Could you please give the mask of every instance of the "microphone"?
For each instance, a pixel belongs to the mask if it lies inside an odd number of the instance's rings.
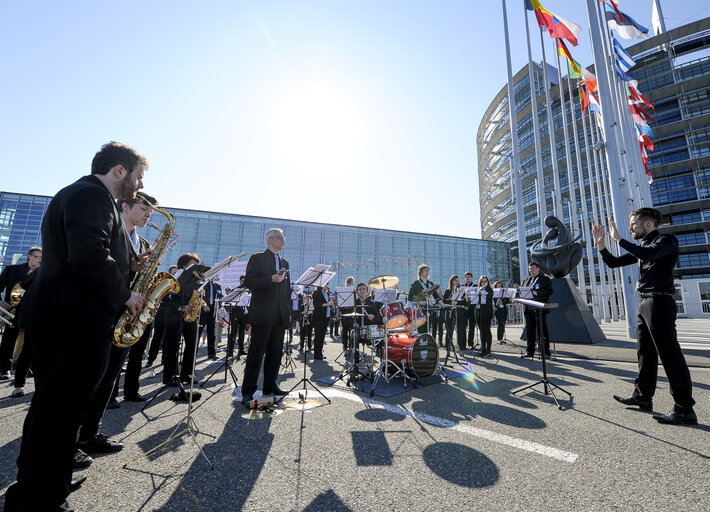
[[[260,399],[254,399],[247,402],[248,409],[257,409],[261,407],[264,407],[275,404],[275,399],[273,395],[269,397],[263,397]]]

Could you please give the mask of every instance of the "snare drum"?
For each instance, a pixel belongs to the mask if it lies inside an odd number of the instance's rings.
[[[426,324],[426,316],[420,305],[414,302],[408,301],[404,306],[404,312],[408,320],[406,327],[406,329],[411,331],[417,329],[422,326]]]
[[[427,334],[415,335],[411,333],[403,332],[391,333],[388,338],[388,344],[387,359],[393,364],[404,370],[408,374],[418,378],[429,376],[434,374],[438,365],[439,355],[437,343],[431,335]],[[385,358],[385,352],[384,347],[380,347],[381,358]]]
[[[395,329],[404,326],[409,321],[400,303],[398,302],[393,302],[383,306],[380,310],[383,320],[386,324],[388,329]]]
[[[370,340],[380,339],[384,338],[384,325],[366,325],[367,333],[367,339]]]

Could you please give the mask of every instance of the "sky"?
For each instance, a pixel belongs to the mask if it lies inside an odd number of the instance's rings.
[[[121,2],[0,0],[0,116],[0,190],[50,195],[89,172],[91,160],[102,144],[113,139],[133,146],[147,157],[151,165],[144,179],[145,190],[164,206],[480,238],[476,135],[484,112],[507,81],[501,2],[476,0],[242,1],[125,0]],[[592,64],[585,1],[544,0],[545,8],[583,26],[579,46],[571,49],[572,56],[584,65]],[[703,0],[661,1],[668,29],[710,16],[710,6]],[[508,1],[513,73],[528,63],[522,1]],[[621,0],[620,8],[650,29],[651,0]],[[532,14],[533,58],[541,61],[539,34]],[[550,40],[545,35],[548,62],[554,62]]]

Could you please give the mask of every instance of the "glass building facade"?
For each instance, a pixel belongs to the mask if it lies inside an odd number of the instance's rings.
[[[630,71],[638,83],[638,88],[654,106],[653,138],[654,150],[648,153],[648,163],[653,179],[651,190],[651,203],[663,213],[661,231],[676,234],[681,246],[679,263],[674,272],[676,279],[710,278],[710,93],[710,18],[705,18],[660,34],[626,48],[637,64]],[[507,86],[504,86],[491,103],[480,124],[477,137],[482,231],[483,239],[513,242],[513,260],[517,261],[517,220],[510,182],[511,143]],[[526,242],[528,248],[541,237],[538,209],[542,193],[547,204],[552,202],[554,183],[542,68],[534,65],[533,77],[542,146],[542,162],[536,162],[534,143],[528,67],[524,66],[514,77],[515,110],[517,118]],[[591,186],[597,187],[594,173],[587,161],[586,148],[594,146],[591,135],[585,140],[582,128],[582,116],[576,89],[572,86],[578,137],[575,141],[570,125],[568,140],[572,154],[577,144],[581,152],[581,166],[584,182],[581,187],[577,179],[576,158],[568,166],[574,178],[572,184],[576,192],[576,204],[570,204],[570,183],[564,145],[563,123],[556,68],[548,66],[559,179],[565,225],[570,225],[570,210],[577,214],[582,211],[582,201],[586,202],[588,211],[592,212]],[[566,82],[563,78],[567,121],[572,118]],[[538,164],[543,167],[544,183],[541,188],[536,182]],[[599,279],[599,264],[595,257],[592,266],[595,280]],[[586,281],[590,282],[585,247],[584,262]],[[607,218],[608,212],[603,206],[598,217]],[[570,275],[577,282],[577,270]]]
[[[507,283],[511,277],[510,243],[439,235],[261,217],[165,207],[175,218],[175,230],[181,237],[162,260],[164,265],[174,263],[181,253],[196,252],[205,264],[211,265],[229,256],[244,252],[248,255],[265,250],[264,234],[269,228],[276,227],[284,230],[286,245],[281,255],[289,261],[292,275],[298,276],[309,267],[321,263],[327,264],[338,273],[333,282],[342,286],[346,277],[352,275],[356,280],[366,282],[376,275],[391,274],[400,278],[400,287],[406,290],[416,278],[417,267],[424,262],[432,267],[432,280],[446,288],[450,275],[471,270],[476,279],[482,274]],[[4,263],[0,267],[11,263],[16,253],[24,263],[28,247],[41,244],[40,227],[42,218],[51,197],[0,192],[0,257],[4,257]],[[144,228],[138,232],[150,241],[156,239],[157,231]],[[165,223],[165,217],[155,212],[151,221],[161,228]]]

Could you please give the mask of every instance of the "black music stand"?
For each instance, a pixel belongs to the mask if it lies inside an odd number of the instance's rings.
[[[330,265],[319,264],[315,267],[311,267],[294,283],[301,285],[305,288],[310,287],[323,287],[335,276],[335,272],[329,271]],[[289,390],[289,394],[303,383],[303,394],[299,393],[299,400],[297,403],[303,406],[306,406],[307,388],[307,383],[326,400],[330,404],[331,400],[325,395],[320,390],[306,375],[307,363],[307,359],[309,351],[308,346],[304,347],[303,378],[298,382]]]
[[[216,370],[204,381],[199,385],[202,389],[211,379],[224,368],[224,382],[226,385],[228,372],[234,383],[235,387],[238,386],[238,380],[232,368],[234,347],[234,340],[231,334],[233,314],[230,317],[230,323],[228,328],[227,347],[226,355],[224,360]],[[221,305],[229,303],[233,307],[241,301],[245,301],[246,297],[249,293],[249,290],[245,288],[237,288],[217,302]]]
[[[453,340],[453,336],[448,336],[447,332],[446,341],[446,355],[442,367],[453,368],[453,365],[449,365],[448,361],[452,353],[456,364],[460,366],[467,366],[471,364],[466,358],[458,345],[459,340],[457,338],[457,344],[454,345]],[[458,338],[458,315],[459,309],[467,310],[467,306],[458,305],[454,305],[447,307],[446,311],[454,311],[454,325],[453,329],[456,333]]]
[[[553,389],[557,389],[568,395],[571,400],[572,394],[561,387],[551,382],[547,377],[544,330],[543,325],[543,310],[548,310],[556,308],[559,304],[553,303],[546,304],[534,300],[518,298],[514,301],[529,307],[534,308],[536,317],[537,341],[541,357],[542,365],[543,377],[539,380],[531,384],[518,389],[511,393],[514,395],[527,389],[531,389],[540,393],[552,396],[558,408],[563,409],[556,397]],[[534,388],[539,384],[543,384],[543,391]]]

